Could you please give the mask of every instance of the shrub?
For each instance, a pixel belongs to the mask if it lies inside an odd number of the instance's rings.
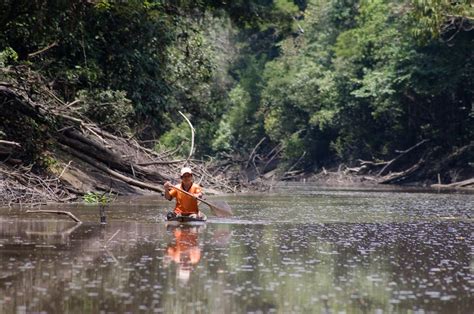
[[[132,102],[126,97],[126,92],[114,90],[94,91],[81,90],[78,95],[82,105],[80,109],[81,112],[104,128],[114,132],[129,132],[130,129],[128,124],[133,112]]]

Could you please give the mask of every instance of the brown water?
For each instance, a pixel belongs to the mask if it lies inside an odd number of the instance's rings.
[[[454,194],[396,191],[362,191],[321,189],[310,186],[290,186],[265,195],[238,195],[217,198],[213,200],[226,200],[234,210],[234,217],[226,219],[211,217],[205,226],[167,227],[162,219],[165,212],[173,203],[148,197],[122,200],[107,210],[107,225],[99,225],[99,210],[93,206],[75,205],[59,208],[70,210],[84,222],[78,225],[63,216],[49,215],[26,215],[22,209],[0,209],[0,313],[22,313],[26,312],[71,313],[125,312],[142,313],[162,312],[169,313],[358,313],[474,313],[474,247],[473,194]]]

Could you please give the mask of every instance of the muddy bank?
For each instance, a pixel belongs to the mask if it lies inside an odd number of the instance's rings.
[[[474,142],[461,147],[454,147],[448,150],[437,143],[428,139],[423,140],[412,146],[394,152],[392,160],[360,160],[330,163],[315,169],[307,169],[301,163],[301,158],[290,164],[282,159],[281,153],[283,148],[280,143],[269,152],[259,152],[259,145],[265,139],[262,139],[249,154],[226,156],[229,164],[228,171],[239,172],[239,177],[242,182],[247,182],[257,189],[263,189],[279,181],[294,181],[311,182],[322,185],[343,186],[395,185],[455,189],[474,189]]]
[[[390,160],[358,160],[353,162],[330,165],[314,170],[309,170],[296,167],[290,167],[285,170],[277,163],[272,170],[268,170],[268,161],[264,158],[252,163],[240,163],[242,180],[250,182],[258,189],[264,189],[276,182],[285,181],[310,182],[318,185],[329,186],[353,186],[357,187],[385,185],[424,187],[443,189],[459,189],[474,190],[474,143],[446,152],[428,140],[419,143],[414,146],[399,152],[397,156]]]
[[[370,188],[374,187],[391,186],[407,187],[424,188],[450,190],[457,190],[474,191],[474,185],[470,180],[445,184],[430,183],[430,181],[418,181],[401,184],[384,184],[380,182],[384,180],[376,175],[365,175],[349,174],[342,172],[338,172],[337,169],[332,169],[335,171],[322,171],[312,175],[307,175],[309,177],[299,180],[322,186],[335,187],[366,187]]]
[[[40,76],[26,69],[16,68],[15,74],[0,72],[0,110],[2,117],[0,121],[0,206],[9,206],[13,204],[41,204],[47,202],[66,202],[81,201],[82,196],[91,193],[114,195],[140,195],[163,192],[162,184],[167,180],[176,182],[178,170],[186,164],[195,170],[195,180],[201,184],[209,194],[232,193],[243,191],[265,191],[276,181],[308,181],[323,185],[344,186],[355,185],[359,186],[385,184],[428,186],[443,188],[474,188],[474,143],[448,152],[443,151],[432,142],[425,140],[398,153],[396,157],[389,161],[371,160],[360,160],[347,165],[343,164],[336,167],[321,168],[316,171],[301,168],[298,162],[284,167],[281,158],[281,144],[265,154],[260,153],[258,144],[251,152],[233,156],[224,155],[219,159],[199,160],[193,159],[191,154],[185,159],[177,157],[174,150],[157,152],[152,149],[153,142],[142,142],[132,132],[125,134],[110,127],[106,129],[91,121],[77,109],[77,100],[69,103],[60,99]]]
[[[16,204],[38,204],[48,202],[69,202],[78,200],[87,193],[106,193],[110,195],[119,195],[163,193],[162,184],[168,180],[176,183],[179,169],[185,165],[191,166],[195,172],[195,180],[205,187],[209,193],[236,192],[240,189],[239,180],[222,171],[221,163],[196,160],[190,156],[186,159],[177,159],[173,151],[157,152],[143,143],[132,134],[122,134],[104,129],[81,114],[72,103],[63,102],[36,74],[26,70],[19,75],[2,76],[0,80],[0,110],[2,117],[0,124],[0,206]]]
[[[313,174],[305,175],[301,180],[323,185],[340,186],[361,186],[394,185],[405,186],[426,187],[442,189],[457,189],[474,190],[474,168],[471,161],[474,160],[474,145],[471,144],[460,148],[453,149],[453,151],[448,153],[440,153],[436,147],[427,147],[426,149],[415,154],[416,158],[410,158],[401,155],[389,161],[366,161],[360,160],[351,167],[343,164],[327,169],[323,168],[318,172]]]

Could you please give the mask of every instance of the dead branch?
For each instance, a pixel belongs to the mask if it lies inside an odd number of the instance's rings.
[[[117,160],[121,159],[119,155],[106,148],[102,145],[86,137],[85,136],[74,129],[69,129],[63,132],[67,137],[77,140],[90,147],[107,156],[107,158]],[[99,138],[101,138],[100,135]]]
[[[103,145],[108,146],[106,145],[110,145],[106,140],[91,128],[84,124],[81,126],[86,129],[86,130],[94,135],[101,141]]]
[[[98,134],[99,134],[103,137],[105,137],[111,140],[116,140],[120,139],[116,136],[102,129],[101,129],[94,125],[88,125],[88,129],[89,128],[93,130]]]
[[[286,173],[290,173],[299,163],[304,157],[306,155],[306,151],[303,152],[303,153],[298,159],[285,173],[286,175]]]
[[[283,143],[280,143],[278,144],[267,154],[266,155],[264,158],[266,159],[270,158],[270,157],[274,152],[276,156],[278,154],[279,154],[284,147],[282,144]]]
[[[35,52],[27,54],[27,58],[31,58],[40,54],[58,45],[58,43],[57,42],[53,42],[53,43]]]
[[[81,223],[83,222],[70,212],[68,211],[49,210],[27,210],[26,212],[27,214],[36,213],[45,213],[52,214],[65,215],[69,217],[76,222]]]
[[[473,185],[474,185],[474,178],[470,178],[470,179],[465,180],[448,184],[435,184],[431,185],[431,187],[436,188],[450,188],[467,187]]]
[[[245,168],[248,168],[249,163],[252,159],[257,149],[263,142],[266,138],[264,136],[255,146],[251,152],[251,153],[246,163]]]
[[[136,165],[141,166],[160,165],[164,165],[177,164],[182,163],[188,161],[188,159],[179,159],[179,160],[161,161],[156,161],[144,163],[139,163]]]
[[[72,162],[73,161],[69,161],[68,163],[63,169],[58,177],[58,179],[62,179],[61,178],[65,172]]]
[[[1,140],[0,139],[0,144],[3,145],[7,145],[21,147],[21,145],[19,143],[11,141]]]
[[[425,139],[420,142],[404,151],[397,151],[401,154],[400,155],[390,161],[382,168],[378,174],[378,176],[381,176],[388,172],[391,169],[403,158],[416,149],[429,141],[428,139]]]
[[[344,174],[353,173],[358,174],[365,171],[367,168],[367,166],[365,165],[363,165],[359,167],[346,167],[345,171],[344,169]]]
[[[406,180],[416,172],[424,163],[423,157],[414,165],[408,169],[404,171],[396,173],[391,174],[383,178],[379,183],[384,184],[389,184],[398,183]]]
[[[194,144],[195,130],[189,119],[180,111],[178,111],[183,117],[186,121],[190,127],[191,129],[191,146],[189,154],[187,159],[185,160],[187,161],[191,158],[194,152]]]
[[[156,153],[158,157],[162,159],[165,158],[166,158],[176,153],[180,149],[183,144],[184,143],[180,143],[176,148],[165,151],[164,152]]]
[[[72,107],[78,103],[83,101],[80,99],[75,99],[75,100],[69,103],[65,104],[64,109],[71,107]]]
[[[267,160],[262,169],[262,172],[266,171],[265,170],[272,161],[279,156],[279,155],[284,148],[284,146],[279,144],[268,154],[267,155],[267,159],[271,152],[275,151],[273,155]],[[279,147],[278,149],[276,148]]]
[[[449,186],[456,187],[464,187],[472,185],[474,185],[474,178],[470,178],[472,179],[463,180],[463,181],[456,182],[449,184]]]
[[[367,161],[359,159],[358,161],[361,167],[362,166],[366,166],[369,170],[373,170],[371,169],[382,167],[388,164],[389,161],[382,161],[378,162],[372,161]]]
[[[131,139],[127,141],[131,141],[132,145],[139,150],[149,154],[156,157],[161,158],[161,157],[157,152],[153,150],[142,146],[134,139]]]
[[[304,171],[302,170],[298,170],[294,171],[286,172],[282,178],[280,179],[283,180],[292,180],[297,178],[301,178],[304,174]]]

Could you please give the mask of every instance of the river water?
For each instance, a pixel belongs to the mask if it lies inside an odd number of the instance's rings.
[[[77,224],[61,215],[26,214],[20,209],[0,209],[0,313],[25,313],[36,312],[59,313],[154,313],[471,313],[474,309],[474,195],[413,190],[360,190],[324,189],[306,184],[276,187],[271,193],[208,197],[209,201],[226,200],[235,212],[232,218],[217,218],[208,213],[209,223],[199,226],[167,226],[163,221],[165,211],[172,208],[172,203],[156,197],[139,197],[119,200],[107,209],[107,225],[99,225],[99,208],[79,204],[41,209],[69,210],[82,220],[83,224]]]

